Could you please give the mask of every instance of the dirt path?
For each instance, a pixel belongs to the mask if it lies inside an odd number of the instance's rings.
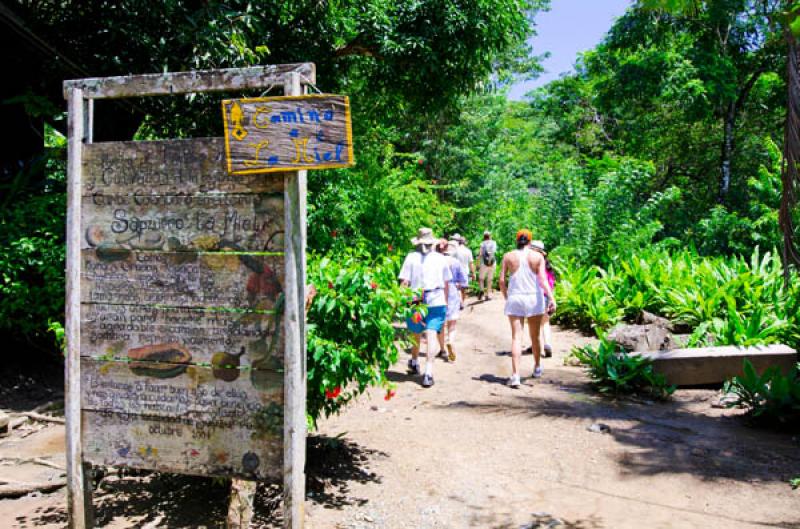
[[[573,346],[589,340],[572,332],[556,331],[554,358],[544,360],[544,377],[536,382],[527,379],[518,391],[503,385],[510,372],[510,333],[502,314],[502,302],[496,298],[490,302],[472,305],[460,325],[457,363],[436,365],[434,388],[422,389],[416,379],[404,375],[405,354],[391,376],[398,384],[397,396],[387,403],[377,391],[341,416],[327,420],[320,429],[329,436],[339,435],[372,452],[369,459],[370,480],[349,483],[346,505],[331,507],[322,502],[309,502],[314,528],[505,528],[561,526],[578,528],[673,527],[800,527],[800,491],[792,491],[785,481],[800,473],[800,449],[791,437],[747,429],[735,416],[738,412],[711,408],[718,392],[706,390],[679,391],[672,403],[613,403],[594,396],[579,368],[563,366],[563,358]],[[610,433],[595,433],[586,429],[596,422],[609,426]],[[532,357],[525,356],[523,376],[530,376]]]
[[[719,393],[709,390],[679,390],[671,403],[613,402],[595,396],[579,368],[563,366],[563,359],[573,346],[591,341],[575,332],[555,331],[555,358],[544,360],[544,378],[531,381],[532,357],[524,356],[524,386],[516,391],[504,386],[510,372],[509,333],[500,300],[470,305],[460,327],[457,363],[436,362],[436,386],[422,389],[418,378],[405,376],[405,353],[389,375],[398,384],[397,397],[385,402],[382,391],[374,390],[342,414],[322,422],[320,435],[309,439],[307,526],[316,529],[484,528],[489,529],[547,528],[800,527],[800,491],[792,491],[786,481],[800,474],[800,451],[795,437],[745,428],[738,416],[741,412],[712,408]],[[151,474],[106,476],[95,496],[99,528],[221,528],[228,489],[212,480],[193,477]],[[0,528],[63,528],[65,519],[63,492],[0,502]],[[0,441],[0,457],[45,457],[62,464],[63,428],[52,425],[25,438]],[[280,527],[277,487],[260,488],[256,528]],[[60,474],[56,468],[0,465],[0,477],[29,476],[44,479],[43,473]],[[599,422],[611,428],[606,434],[586,429]]]

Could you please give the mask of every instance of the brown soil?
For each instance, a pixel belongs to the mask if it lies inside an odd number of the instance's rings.
[[[798,439],[786,434],[747,428],[739,411],[712,407],[720,393],[715,390],[679,390],[669,403],[603,399],[593,392],[580,368],[564,366],[563,360],[573,346],[592,341],[577,333],[557,329],[554,337],[555,357],[544,361],[545,377],[535,381],[526,377],[517,391],[504,385],[510,372],[510,335],[499,298],[469,306],[461,323],[457,342],[459,357],[453,365],[437,361],[434,388],[421,388],[419,378],[405,375],[405,353],[389,375],[397,384],[397,397],[386,402],[381,390],[374,390],[339,416],[322,421],[319,434],[309,440],[307,527],[320,528],[468,528],[509,529],[543,527],[595,528],[738,527],[800,527],[800,491],[793,491],[787,481],[800,474]],[[150,474],[141,476],[106,476],[95,496],[100,527],[219,527],[224,519],[226,488],[207,479]],[[0,527],[64,527],[63,493],[0,501]],[[63,461],[63,455],[52,454],[53,438],[63,434],[62,428],[50,426],[21,441],[17,438],[0,442],[0,458],[47,453],[53,461]],[[277,487],[260,488],[257,527],[280,527]],[[0,466],[0,477],[15,478],[16,466]],[[524,356],[525,375],[531,375],[532,358]],[[589,426],[606,425],[609,431],[595,433]],[[29,472],[60,472],[43,466]]]

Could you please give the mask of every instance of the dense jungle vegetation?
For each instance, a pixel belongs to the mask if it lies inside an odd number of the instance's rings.
[[[561,320],[587,329],[604,328],[645,308],[688,325],[696,344],[800,343],[797,274],[784,283],[779,216],[787,95],[787,49],[781,32],[794,18],[780,17],[784,3],[747,0],[708,0],[680,10],[677,2],[636,2],[610,29],[602,43],[579,58],[574,72],[531,93],[520,103],[505,97],[510,81],[538,74],[541,62],[527,43],[546,0],[363,2],[188,1],[42,2],[19,0],[10,4],[27,31],[60,52],[60,60],[42,60],[30,83],[3,104],[20,107],[44,138],[39,154],[3,168],[0,219],[2,226],[0,331],[23,347],[56,350],[49,326],[57,329],[63,313],[64,221],[64,107],[58,87],[63,78],[309,61],[316,63],[319,90],[351,96],[357,165],[351,170],[309,172],[309,275],[321,288],[309,315],[309,408],[313,416],[332,412],[370,384],[384,384],[390,399],[392,389],[382,372],[393,358],[391,319],[403,315],[407,295],[393,281],[398,264],[418,226],[431,226],[437,234],[461,233],[476,244],[483,230],[491,229],[502,248],[510,248],[515,230],[525,226],[546,243],[560,272]],[[217,95],[98,104],[97,141],[220,135]]]

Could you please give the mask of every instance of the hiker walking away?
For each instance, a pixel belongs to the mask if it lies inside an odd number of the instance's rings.
[[[479,288],[478,299],[482,300],[485,294],[487,300],[491,299],[491,295],[493,291],[493,282],[496,266],[496,258],[497,246],[496,241],[492,240],[490,231],[485,231],[483,237],[480,247],[479,254]]]
[[[509,319],[512,332],[512,375],[509,381],[510,386],[516,388],[520,386],[519,364],[521,353],[521,336],[525,320],[528,323],[535,363],[533,377],[537,378],[542,375],[541,360],[542,346],[540,337],[542,320],[545,312],[555,310],[555,302],[549,285],[547,281],[543,256],[528,248],[532,238],[531,232],[524,229],[518,231],[515,238],[517,249],[504,254],[499,281],[500,289],[506,301],[504,313]],[[548,299],[546,306],[545,295]]]
[[[437,333],[442,330],[445,323],[449,286],[452,276],[445,256],[432,250],[437,241],[430,228],[419,228],[417,237],[411,240],[416,249],[406,257],[398,277],[402,285],[422,290],[423,296],[420,302],[427,305],[427,315],[423,318],[420,312],[416,312],[407,321],[407,327],[413,334],[412,357],[408,363],[408,369],[410,374],[420,374],[420,369],[418,361],[421,334],[425,333],[426,340],[426,363],[422,383],[423,387],[430,387],[434,384],[433,373],[433,362],[438,346]]]
[[[475,275],[475,267],[473,254],[467,245],[466,238],[458,234],[454,234],[451,239],[459,242],[455,257],[461,264],[468,283]],[[461,290],[462,305],[466,301],[467,289],[466,287]]]
[[[547,256],[545,249],[544,241],[539,240],[531,241],[530,248],[541,254],[545,261],[545,272],[550,290],[554,295],[556,279],[555,272]],[[546,311],[543,316],[542,327],[542,331],[543,353],[545,358],[552,357],[552,340],[550,320],[551,315],[551,311]],[[549,300],[546,297],[545,301],[547,305]]]
[[[456,325],[460,315],[462,302],[460,289],[466,288],[468,281],[463,271],[461,263],[455,257],[459,243],[454,240],[448,241],[443,238],[437,246],[437,251],[445,255],[451,273],[452,279],[449,285],[447,301],[446,321],[445,328],[439,333],[440,355],[444,355],[444,351],[447,351],[447,359],[451,362],[456,361],[456,354],[454,346],[456,331]]]

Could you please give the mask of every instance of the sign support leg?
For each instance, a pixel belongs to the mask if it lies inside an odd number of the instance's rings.
[[[285,180],[285,302],[285,375],[284,394],[285,398],[284,425],[284,529],[302,529],[304,525],[306,426],[306,354],[305,307],[306,264],[305,253],[306,227],[306,185],[307,171],[287,172]],[[299,73],[287,74],[284,89],[284,95],[302,95],[302,90]]]
[[[80,357],[80,330],[81,218],[81,208],[82,152],[86,129],[86,103],[81,89],[73,88],[68,91],[68,172],[67,257],[65,332],[67,348],[65,352],[65,400],[67,487],[67,502],[70,529],[88,529],[92,527],[90,487],[86,486],[82,457],[81,438]]]
[[[256,481],[238,479],[234,478],[231,483],[231,493],[230,500],[226,522],[227,529],[247,529],[250,527],[254,513],[254,502],[257,485]]]

